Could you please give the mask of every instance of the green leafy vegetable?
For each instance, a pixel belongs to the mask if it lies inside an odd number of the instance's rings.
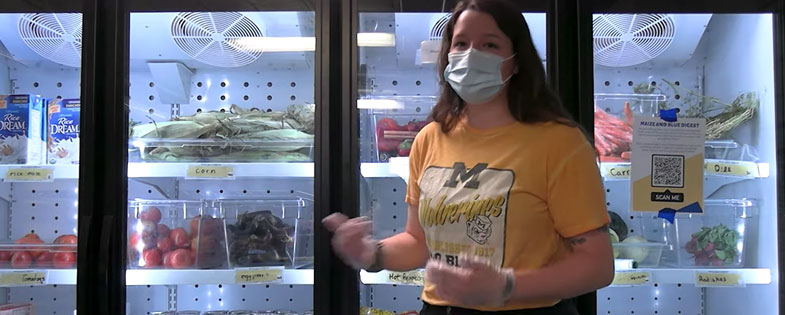
[[[692,239],[686,244],[685,248],[687,252],[694,255],[695,264],[702,266],[723,266],[734,262],[739,254],[737,249],[737,245],[741,237],[737,230],[732,230],[723,224],[720,224],[711,228],[707,227],[703,227],[700,231],[692,234]]]

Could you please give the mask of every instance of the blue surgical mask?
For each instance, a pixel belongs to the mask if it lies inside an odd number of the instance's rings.
[[[497,55],[470,48],[463,51],[448,53],[448,64],[444,71],[444,78],[461,98],[467,103],[478,104],[486,103],[494,98],[511,76],[503,80],[501,74],[501,67],[504,61],[514,58],[515,54],[505,59]]]

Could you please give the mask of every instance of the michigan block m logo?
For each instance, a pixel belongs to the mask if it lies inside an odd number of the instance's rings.
[[[488,167],[488,163],[479,163],[475,165],[472,169],[467,172],[467,168],[463,162],[456,162],[453,167],[453,171],[449,179],[445,182],[444,187],[455,188],[459,182],[465,182],[465,188],[476,189],[478,188],[480,183],[478,179],[480,173]]]

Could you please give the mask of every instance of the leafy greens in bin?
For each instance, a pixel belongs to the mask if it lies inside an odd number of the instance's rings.
[[[228,225],[230,259],[233,265],[242,267],[272,265],[282,265],[292,261],[292,254],[288,251],[289,245],[293,243],[293,227],[288,225],[270,211],[265,210],[240,214],[237,223]]]
[[[686,245],[687,252],[694,255],[696,265],[706,266],[710,265],[715,266],[723,266],[727,264],[733,264],[739,254],[737,248],[738,241],[741,237],[737,231],[730,229],[722,223],[712,228],[706,227],[702,227],[700,231],[692,234],[692,238]]]

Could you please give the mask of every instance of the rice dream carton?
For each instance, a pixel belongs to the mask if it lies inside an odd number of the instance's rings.
[[[47,150],[47,163],[52,164],[79,164],[79,148],[80,142],[79,138],[80,126],[80,99],[63,99],[61,100],[50,100],[47,107]]]
[[[43,99],[35,95],[0,95],[0,164],[38,164],[42,163],[43,145],[42,120],[43,116],[42,111]]]

